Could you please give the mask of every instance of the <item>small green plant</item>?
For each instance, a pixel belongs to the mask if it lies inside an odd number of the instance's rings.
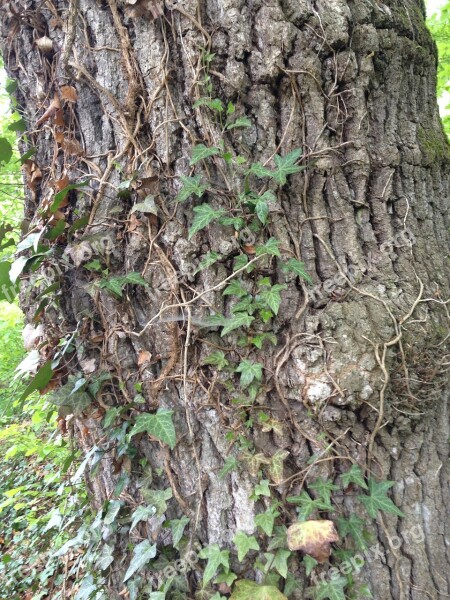
[[[291,575],[293,566],[301,564],[311,584],[306,591],[306,597],[316,600],[345,600],[349,598],[371,598],[368,587],[355,584],[354,572],[362,567],[361,554],[369,553],[371,540],[368,528],[371,521],[375,523],[378,511],[385,512],[401,516],[401,512],[386,495],[394,482],[365,479],[361,470],[357,465],[352,465],[351,469],[343,473],[336,483],[326,479],[319,479],[307,483],[307,490],[302,490],[299,495],[287,497],[286,502],[297,507],[299,521],[288,528],[283,524],[285,507],[281,502],[272,499],[269,480],[262,480],[255,486],[252,500],[268,499],[268,508],[255,516],[255,531],[252,535],[239,530],[232,539],[237,556],[237,560],[245,569],[261,574],[263,584],[240,578],[231,570],[230,551],[222,549],[216,544],[203,548],[198,557],[206,561],[202,588],[214,593],[212,585],[225,583],[233,589],[230,599],[245,600],[251,598],[263,598],[267,600],[287,600],[298,586],[298,581]],[[353,513],[348,519],[340,517],[333,499],[335,494],[341,495],[350,487],[362,490],[356,497],[360,504],[362,514],[366,512],[366,519]],[[227,469],[235,469],[239,466],[229,459]],[[306,535],[299,532],[303,523],[308,526]],[[328,542],[325,534],[327,530],[334,532]],[[339,529],[339,536],[335,533],[334,526]],[[358,554],[359,561],[353,558]]]

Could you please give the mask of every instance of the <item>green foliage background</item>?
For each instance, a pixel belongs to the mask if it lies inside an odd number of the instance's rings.
[[[437,44],[439,55],[437,90],[438,98],[445,94],[450,94],[450,0],[441,9],[439,13],[434,13],[428,20],[428,26]],[[447,115],[442,118],[446,133],[450,136],[450,115]],[[446,107],[450,112],[450,104]]]

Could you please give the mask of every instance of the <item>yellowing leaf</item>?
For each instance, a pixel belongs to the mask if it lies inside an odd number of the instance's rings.
[[[289,456],[289,452],[285,450],[278,450],[272,457],[268,472],[271,479],[275,484],[280,484],[283,480],[283,470],[284,462],[287,458]]]
[[[237,582],[236,582],[234,590],[229,600],[287,600],[287,597],[274,586],[270,586],[260,585],[252,581],[246,580],[242,580]]]
[[[293,551],[300,550],[316,559],[319,563],[323,563],[329,558],[331,550],[330,543],[339,541],[339,537],[337,533],[333,522],[326,520],[311,520],[300,523],[296,523],[288,528],[287,533],[288,548]]]

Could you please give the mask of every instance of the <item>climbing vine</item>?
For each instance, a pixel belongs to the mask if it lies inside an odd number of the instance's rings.
[[[192,141],[176,173],[148,174],[149,151],[137,140],[157,96],[149,98],[116,2],[108,1],[129,86],[126,99],[122,104],[71,53],[76,28],[76,2],[71,2],[70,32],[62,61],[72,83],[52,81],[52,91],[34,126],[50,127],[61,162],[55,160],[43,175],[33,140],[22,137],[22,162],[30,197],[39,204],[15,259],[3,263],[4,296],[15,294],[18,281],[22,280],[35,327],[45,321],[49,331],[38,339],[32,355],[32,378],[23,392],[21,401],[36,391],[51,392],[64,432],[77,423],[85,440],[96,426],[101,432],[73,477],[95,478],[107,460],[112,462],[115,482],[103,504],[57,552],[57,557],[82,549],[73,559],[72,569],[88,567],[76,597],[80,600],[107,595],[109,582],[119,569],[125,572],[120,584],[131,600],[147,595],[152,600],[184,598],[191,592],[199,599],[282,600],[293,595],[299,584],[311,598],[338,600],[370,596],[366,586],[357,577],[366,557],[356,558],[370,548],[370,531],[376,523],[383,528],[382,512],[403,516],[387,495],[394,483],[374,477],[374,440],[384,425],[385,397],[390,378],[386,365],[389,349],[397,346],[410,400],[409,376],[402,344],[403,328],[423,299],[424,286],[418,277],[418,297],[401,317],[394,316],[385,298],[361,289],[343,270],[326,241],[316,231],[311,240],[329,260],[342,280],[342,287],[373,302],[387,313],[394,335],[382,344],[367,340],[380,374],[378,414],[368,438],[367,463],[360,465],[337,449],[338,441],[322,427],[320,402],[310,408],[309,416],[319,433],[306,432],[283,393],[278,375],[299,341],[313,344],[333,394],[343,399],[344,393],[327,369],[326,339],[308,330],[282,340],[275,322],[289,302],[289,287],[303,300],[294,317],[300,320],[308,305],[311,279],[295,240],[288,245],[276,235],[276,218],[284,212],[279,198],[293,176],[303,172],[305,179],[323,154],[289,138],[288,126],[269,159],[252,163],[241,149],[241,136],[255,124],[239,99],[216,98],[210,36],[196,18],[174,5],[205,38],[205,48],[198,48],[190,108],[199,128],[192,132],[176,114],[174,119]],[[200,544],[199,525],[204,486],[191,418],[190,381],[204,390],[227,431],[222,434],[228,448],[219,479],[244,471],[254,484],[250,499],[257,507],[251,530],[233,532],[231,547]],[[86,155],[76,124],[77,91],[75,77],[99,96],[101,104],[114,112],[126,141],[106,157],[103,170]],[[316,450],[303,471],[286,476],[291,453],[286,444],[272,453],[256,446],[251,434],[256,429],[282,440],[288,429],[298,431]],[[169,456],[183,439],[192,442],[192,456],[197,472],[195,509],[182,495]],[[159,237],[163,228],[177,220],[199,253],[178,271]],[[122,238],[135,232],[148,247],[148,257],[141,271],[127,270],[115,257],[115,228]],[[131,296],[160,309],[146,321],[125,312],[122,323],[112,326],[107,317]],[[115,345],[109,343],[114,336],[140,344],[135,374],[125,373]],[[66,321],[61,306],[78,278],[88,298],[72,323]],[[154,356],[143,343],[148,333],[163,325],[169,330],[168,357]],[[171,302],[160,301],[152,281],[153,259],[160,265]],[[157,470],[137,451],[142,439],[163,457]],[[172,378],[183,381],[177,407],[162,398]],[[317,479],[314,468],[328,461],[339,465],[334,477]],[[189,372],[188,358],[199,340],[204,342],[197,365]],[[144,380],[140,366],[161,363],[153,380]],[[340,516],[350,496],[357,510],[348,520]],[[53,40],[41,38],[35,44],[47,54],[53,51]],[[283,413],[264,402],[271,391],[279,398]],[[342,94],[336,93],[338,117],[347,113]],[[170,105],[173,101],[165,72],[162,84]],[[280,346],[272,364],[265,360],[266,352]],[[101,211],[101,200],[113,199],[107,213]],[[157,190],[160,179],[165,183],[163,200]],[[298,91],[292,81],[294,114]],[[214,244],[202,245],[207,234]],[[221,389],[227,393],[226,406],[221,397]],[[205,289],[195,288],[201,277]],[[151,522],[151,536],[143,528]],[[86,346],[95,351],[86,358]],[[180,509],[184,516],[173,518]]]

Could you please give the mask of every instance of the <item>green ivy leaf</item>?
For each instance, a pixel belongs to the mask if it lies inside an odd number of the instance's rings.
[[[139,273],[135,272],[131,272],[124,276],[120,276],[110,277],[103,279],[98,282],[98,286],[103,289],[107,290],[120,299],[122,296],[122,290],[127,284],[148,286],[148,284],[142,277]]]
[[[146,432],[156,438],[168,444],[172,450],[176,444],[176,435],[172,417],[174,411],[161,408],[160,407],[155,414],[145,413],[138,416],[134,425],[129,435],[130,440],[135,435],[142,432]]]
[[[226,319],[223,315],[219,314],[212,314],[214,315],[209,315],[204,318],[203,320],[204,326],[209,327],[217,327],[225,325]]]
[[[364,534],[365,521],[353,513],[351,513],[348,519],[340,517],[337,520],[338,523],[340,536],[343,538],[348,535],[351,535],[355,543],[356,548],[359,550],[363,550],[367,548],[368,544]]]
[[[202,106],[206,106],[211,109],[219,113],[222,113],[224,109],[223,105],[220,99],[216,98],[217,99],[213,99],[206,97],[202,97],[194,103],[193,108],[197,108]]]
[[[355,597],[360,598],[373,598],[373,596],[369,588],[368,584],[364,584],[360,586],[358,586],[355,590]]]
[[[233,313],[245,312],[249,314],[253,314],[255,308],[253,304],[253,297],[249,296],[243,298],[232,306],[231,311]]]
[[[237,575],[234,573],[230,571],[231,572],[222,573],[220,574],[216,577],[214,582],[217,584],[224,583],[229,587],[231,588],[232,584],[237,579]]]
[[[52,366],[52,361],[50,360],[45,363],[39,370],[35,376],[32,380],[28,385],[20,397],[18,402],[21,402],[27,398],[31,393],[37,390],[41,390],[45,388],[52,378],[54,373]]]
[[[309,577],[314,568],[319,564],[318,561],[311,556],[307,554],[305,554],[302,561],[305,565],[306,569],[306,575]]]
[[[62,220],[58,221],[56,225],[52,228],[45,234],[45,238],[51,240],[49,241],[54,241],[58,237],[64,232],[66,225],[66,224],[65,220],[61,219]]]
[[[248,264],[249,260],[247,255],[245,254],[240,254],[234,259],[233,266],[233,271],[236,271],[242,268],[246,265]]]
[[[259,349],[262,349],[264,342],[267,341],[272,344],[275,345],[277,344],[277,338],[275,334],[267,332],[262,333],[250,339],[250,342]]]
[[[269,169],[259,163],[255,163],[250,166],[250,167],[245,173],[246,176],[250,175],[254,175],[259,178],[269,177],[273,177],[273,172]]]
[[[292,151],[283,157],[279,155],[275,155],[274,160],[276,165],[276,169],[273,173],[273,177],[278,184],[283,185],[287,182],[287,176],[301,171],[306,167],[301,167],[295,164],[302,155],[302,149],[297,149]]]
[[[308,596],[312,596],[316,600],[346,600],[346,596],[343,589],[348,585],[348,580],[344,577],[338,576],[328,580],[322,581],[316,586],[314,588],[310,588],[311,592]]]
[[[101,570],[105,570],[111,565],[114,560],[114,547],[107,544],[103,544],[100,554],[95,564],[96,567]]]
[[[270,538],[272,535],[275,519],[281,514],[273,507],[271,507],[263,513],[256,515],[254,520],[256,525],[260,527]]]
[[[292,556],[292,552],[286,549],[279,548],[276,553],[272,563],[272,568],[274,568],[282,577],[286,579],[288,572],[288,567],[287,563],[289,558]]]
[[[363,474],[360,467],[356,464],[352,464],[350,470],[345,473],[342,473],[341,476],[342,483],[344,488],[347,488],[352,483],[357,485],[362,488],[367,490],[368,487]]]
[[[274,531],[271,537],[268,545],[266,550],[271,551],[280,548],[287,548],[287,528],[283,525],[278,525],[280,526],[275,526]]]
[[[223,337],[232,331],[239,328],[244,327],[249,327],[255,318],[245,313],[237,313],[228,319],[224,319],[223,323],[223,329],[221,333],[221,337]]]
[[[216,263],[216,262],[222,258],[222,257],[223,256],[216,252],[208,252],[202,259],[198,265],[197,269],[194,271],[194,275],[203,270],[211,266]]]
[[[24,256],[20,256],[10,265],[9,275],[10,283],[11,281],[14,285],[24,270],[28,262],[32,258],[28,258]]]
[[[225,358],[225,355],[223,351],[215,351],[203,359],[201,365],[213,365],[218,367],[218,370],[221,370],[230,364]]]
[[[113,501],[109,501],[108,505],[107,512],[104,518],[104,524],[108,525],[112,524],[115,520],[121,508],[123,503],[121,501],[115,500],[111,500]]]
[[[37,150],[37,148],[36,147],[32,147],[22,155],[18,161],[14,161],[16,162],[20,162],[23,165]]]
[[[50,207],[50,212],[55,213],[63,201],[71,190],[76,190],[84,187],[89,184],[89,179],[81,182],[69,185],[65,188],[56,193],[53,201]]]
[[[288,286],[284,285],[277,284],[272,286],[267,289],[263,289],[260,293],[261,298],[267,305],[276,316],[278,313],[281,302],[281,297],[280,292]]]
[[[224,477],[229,473],[233,471],[237,470],[239,464],[237,458],[233,456],[230,456],[226,458],[224,465],[220,471],[219,472],[219,477],[223,478]]]
[[[79,588],[74,600],[88,600],[92,597],[92,593],[98,591],[97,585],[94,583],[92,575],[87,575],[89,576],[84,577]]]
[[[252,126],[252,123],[249,118],[245,117],[242,117],[237,119],[232,123],[230,123],[226,125],[226,130],[231,130],[235,128],[248,128]]]
[[[229,558],[230,550],[221,550],[217,544],[213,544],[202,549],[199,553],[199,557],[203,559],[207,559],[207,564],[203,576],[203,585],[206,586],[216,573],[219,567],[222,566],[229,570]]]
[[[133,551],[133,555],[128,569],[123,580],[124,583],[131,578],[133,574],[142,569],[150,560],[156,556],[157,548],[156,544],[151,545],[149,541],[146,539],[135,547]]]
[[[156,514],[156,508],[153,506],[145,506],[140,505],[136,509],[132,514],[132,521],[129,533],[131,533],[138,523],[142,521],[146,521]]]
[[[265,496],[270,497],[271,493],[268,480],[261,480],[260,483],[255,486],[253,495],[256,499],[261,496]]]
[[[236,582],[233,592],[229,600],[288,600],[286,596],[282,593],[274,586],[260,585],[253,581],[247,580],[241,580]]]
[[[137,203],[133,206],[131,210],[131,215],[137,211],[144,213],[148,213],[152,214],[156,216],[158,215],[158,209],[155,202],[155,197],[152,195],[147,195],[143,202]]]
[[[287,497],[287,502],[297,505],[299,507],[297,509],[300,521],[304,521],[316,510],[328,510],[332,507],[328,504],[324,504],[321,500],[315,500],[311,498],[307,492],[303,490],[298,496],[291,496]]]
[[[284,272],[292,272],[303,279],[304,279],[310,283],[313,283],[312,279],[308,273],[306,272],[304,264],[300,261],[296,259],[292,258],[287,261],[287,263],[281,267]]]
[[[218,220],[220,224],[226,226],[233,226],[236,231],[238,231],[243,228],[245,224],[245,220],[243,218],[239,217],[222,217]]]
[[[269,206],[267,202],[261,199],[259,200],[258,200],[255,206],[255,214],[264,226],[267,222],[268,217],[269,213]]]
[[[273,315],[272,311],[266,309],[262,309],[259,314],[264,323],[266,323],[271,319]]]
[[[126,199],[130,198],[132,189],[133,179],[129,179],[121,182],[120,183],[117,187],[117,191],[118,195],[119,198]]]
[[[172,533],[172,538],[173,546],[178,549],[179,542],[180,542],[184,533],[185,528],[190,523],[190,518],[186,517],[182,517],[181,519],[174,519],[169,521],[169,525]]]
[[[270,238],[264,245],[257,246],[255,250],[256,256],[259,256],[267,254],[273,256],[281,256],[279,249],[280,241],[274,238]]]
[[[192,157],[190,163],[191,166],[195,165],[196,163],[209,157],[220,153],[220,149],[216,147],[207,147],[203,144],[200,144],[194,147],[193,146]]]
[[[248,295],[248,291],[244,288],[241,282],[235,279],[224,289],[223,294],[224,296],[229,295],[233,295],[239,297],[243,297]]]
[[[255,537],[254,536],[250,536],[239,530],[233,538],[233,542],[238,550],[238,561],[242,562],[250,550],[254,550],[259,551],[260,547]]]
[[[191,228],[189,230],[189,239],[191,239],[195,233],[206,227],[213,221],[218,219],[224,214],[224,210],[220,209],[216,210],[208,204],[204,204],[194,207],[193,211],[195,214]]]
[[[369,479],[368,482],[369,495],[360,495],[357,497],[364,505],[370,517],[376,519],[378,510],[385,512],[394,514],[403,518],[404,515],[387,496],[387,491],[396,483],[393,481],[382,481],[378,482],[373,479]]]
[[[339,486],[335,485],[328,479],[324,479],[320,478],[322,479],[318,479],[312,483],[308,484],[309,488],[316,491],[321,497],[324,503],[331,506],[331,496],[332,492],[340,489]]]
[[[263,365],[259,363],[255,363],[245,358],[239,365],[236,369],[236,372],[241,373],[240,382],[241,387],[244,389],[250,385],[254,380],[261,381],[262,377],[262,369]]]
[[[172,488],[167,488],[163,490],[143,489],[142,492],[142,496],[149,506],[150,505],[156,509],[156,516],[162,516],[167,510],[167,500],[170,500],[173,496]]]
[[[188,199],[191,195],[195,195],[200,198],[204,193],[207,189],[207,186],[201,184],[202,175],[197,175],[193,177],[189,177],[181,176],[180,178],[183,186],[178,194],[175,199],[177,202],[182,202]]]

